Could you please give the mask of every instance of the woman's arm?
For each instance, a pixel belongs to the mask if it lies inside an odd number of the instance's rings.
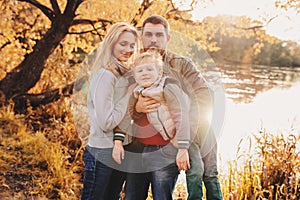
[[[99,127],[104,131],[109,131],[116,127],[120,122],[124,116],[127,109],[128,102],[129,98],[129,94],[127,92],[127,86],[123,86],[125,87],[120,89],[125,91],[124,96],[117,102],[114,101],[115,94],[116,90],[115,86],[118,80],[111,72],[107,70],[103,70],[103,73],[100,73],[95,82],[95,85],[92,97],[95,113]]]

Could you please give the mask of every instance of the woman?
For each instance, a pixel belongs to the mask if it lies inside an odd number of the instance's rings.
[[[111,196],[118,196],[118,194],[111,194],[110,190],[108,187],[110,181],[114,181],[111,176],[116,164],[112,157],[112,150],[114,146],[113,135],[113,130],[120,122],[126,113],[129,98],[129,94],[127,91],[129,83],[124,75],[129,69],[126,64],[134,52],[138,36],[136,30],[127,23],[121,22],[113,25],[108,32],[102,43],[102,47],[97,54],[93,67],[88,96],[87,106],[90,119],[90,133],[87,145],[84,154],[84,162],[85,166],[84,177],[84,185],[81,200],[87,200],[98,199],[103,200],[112,199]],[[123,148],[119,140],[114,143],[120,148]]]

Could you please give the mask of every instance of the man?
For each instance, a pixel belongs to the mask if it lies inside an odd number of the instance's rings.
[[[220,184],[218,179],[217,162],[217,144],[215,136],[209,122],[207,120],[207,114],[211,111],[213,104],[213,99],[212,92],[208,86],[206,81],[197,69],[192,61],[184,57],[167,52],[166,48],[170,38],[169,31],[169,25],[166,19],[160,16],[154,15],[145,19],[142,26],[141,39],[145,52],[149,49],[158,49],[164,58],[164,75],[174,78],[180,82],[182,88],[189,96],[191,100],[191,110],[190,117],[191,123],[199,123],[198,128],[196,131],[191,130],[191,138],[195,138],[191,145],[189,152],[191,168],[186,173],[187,183],[189,195],[187,199],[194,200],[202,199],[203,194],[202,189],[202,182],[203,180],[206,188],[206,198],[213,200],[223,199]],[[135,107],[135,116],[155,110],[158,104],[155,100],[140,96]],[[201,150],[197,149],[197,145],[201,146]],[[204,164],[204,173],[203,170],[202,160]]]

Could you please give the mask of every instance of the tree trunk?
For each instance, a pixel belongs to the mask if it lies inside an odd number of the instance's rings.
[[[63,14],[56,13],[52,19],[52,25],[43,38],[37,42],[33,49],[31,53],[26,55],[23,61],[15,68],[11,72],[7,73],[6,77],[0,81],[0,92],[2,104],[10,99],[18,98],[18,96],[26,94],[40,79],[46,61],[50,55],[60,43],[64,37],[68,34],[68,31],[74,19],[76,10],[82,1],[83,0],[68,0],[68,5],[67,3],[66,9]]]

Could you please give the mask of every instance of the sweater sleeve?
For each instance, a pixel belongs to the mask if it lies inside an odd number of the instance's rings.
[[[211,111],[213,107],[214,97],[213,91],[210,87],[208,83],[201,73],[197,68],[193,62],[189,59],[185,57],[176,57],[170,63],[175,69],[177,71],[182,75],[183,80],[183,86],[185,87],[185,91],[186,93],[192,101],[196,101],[198,105],[199,113],[202,113],[197,117],[200,117],[200,121],[204,120],[204,122],[207,118],[207,116]]]
[[[112,130],[118,125],[123,118],[127,109],[128,102],[129,98],[129,94],[125,93],[125,94],[121,99],[116,102],[114,100],[116,85],[118,80],[112,72],[105,70],[100,75],[96,77],[94,88],[92,95],[92,99],[96,117],[98,126],[105,132]],[[126,89],[126,87],[121,89]]]
[[[185,149],[189,148],[190,136],[189,112],[188,96],[187,98],[187,96],[177,84],[166,84],[164,88],[164,96],[169,109],[169,111],[173,120],[175,124],[177,141],[178,141],[178,148],[185,148]]]

